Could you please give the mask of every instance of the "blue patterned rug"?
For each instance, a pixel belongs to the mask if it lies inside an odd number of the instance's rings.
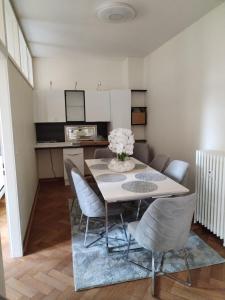
[[[76,291],[120,283],[135,280],[151,277],[151,273],[143,269],[142,269],[126,260],[123,253],[113,253],[107,256],[104,242],[105,242],[104,238],[89,248],[83,248],[84,233],[78,231],[78,225],[72,225],[72,242],[73,264],[75,288]],[[191,232],[187,243],[187,247],[189,251],[189,256],[188,261],[191,269],[199,268],[217,264],[224,263],[225,259],[223,258],[195,234]],[[185,264],[183,260],[177,252],[169,252],[165,257],[163,267],[163,271],[172,273],[186,270],[185,269]],[[151,268],[151,254],[144,249],[137,252],[130,252],[129,259],[130,259],[139,263],[146,267]],[[124,234],[120,226],[121,225],[116,225],[110,232],[109,237],[119,239],[124,239]],[[90,234],[87,241],[88,244],[96,239],[96,227],[101,228],[101,224],[92,223],[90,226]],[[124,244],[124,242],[120,240],[110,239],[110,246],[120,246]],[[75,219],[72,214],[71,219],[72,224],[75,224]],[[133,243],[131,249],[138,248],[137,244]],[[126,250],[125,246],[117,249]]]

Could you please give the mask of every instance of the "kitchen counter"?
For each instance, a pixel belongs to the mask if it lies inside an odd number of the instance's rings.
[[[98,147],[107,146],[109,144],[107,140],[91,140],[87,141],[81,141],[76,143],[66,142],[50,142],[38,143],[35,145],[35,149],[40,149],[59,148],[78,148],[100,146]]]

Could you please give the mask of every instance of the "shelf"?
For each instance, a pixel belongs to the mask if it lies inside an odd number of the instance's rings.
[[[131,110],[131,125],[146,125],[147,123],[147,108],[142,106],[143,107],[132,107]]]

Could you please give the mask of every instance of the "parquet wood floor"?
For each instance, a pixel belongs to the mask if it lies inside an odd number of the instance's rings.
[[[42,182],[38,197],[38,201],[32,225],[27,254],[23,258],[17,259],[11,259],[9,256],[8,237],[4,202],[0,200],[0,227],[2,239],[5,271],[7,298],[11,300],[40,299],[44,299],[49,300],[53,299],[98,300],[148,300],[153,299],[150,294],[150,279],[147,279],[79,292],[74,292],[71,251],[71,235],[67,200],[70,195],[70,190],[64,186],[63,181],[59,181],[52,182]],[[158,278],[157,289],[157,298],[168,300],[218,300],[225,299],[225,265],[223,264],[191,271],[194,284],[191,288],[180,285],[171,280],[164,277]],[[225,248],[222,247],[222,242],[208,231],[199,225],[193,225],[193,230],[198,234],[210,245],[223,256],[225,257]],[[185,273],[179,273],[177,276],[184,279]]]

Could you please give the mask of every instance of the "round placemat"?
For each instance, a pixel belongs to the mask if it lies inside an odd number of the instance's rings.
[[[161,181],[166,180],[167,177],[165,175],[155,172],[145,172],[141,173],[137,174],[136,173],[135,178],[145,181]]]
[[[127,177],[125,175],[121,174],[102,174],[97,176],[96,175],[96,180],[104,182],[120,182],[126,180]]]
[[[108,163],[113,159],[111,158],[102,158],[101,161],[107,163]]]
[[[147,166],[148,165],[142,164],[135,164],[135,169],[138,170],[145,169]]]
[[[157,189],[158,188],[156,184],[150,182],[142,181],[131,181],[124,183],[121,187],[125,190],[136,193],[146,193],[151,192]]]
[[[95,164],[89,167],[95,170],[104,170],[108,169],[108,165],[106,164]]]

